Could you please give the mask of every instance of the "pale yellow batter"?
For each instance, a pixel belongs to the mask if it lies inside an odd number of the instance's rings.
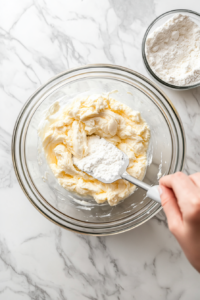
[[[140,113],[132,110],[127,106],[119,102],[112,98],[112,93],[100,95],[82,96],[76,98],[71,105],[68,105],[61,109],[58,102],[54,103],[45,114],[45,118],[39,128],[39,134],[42,140],[44,151],[49,164],[60,185],[70,191],[76,192],[82,195],[92,195],[98,204],[107,201],[112,206],[117,204],[121,200],[130,195],[136,187],[127,181],[123,180],[119,180],[110,184],[105,184],[99,181],[79,170],[73,165],[72,154],[76,157],[81,158],[87,155],[87,137],[94,134],[104,138],[108,141],[112,143],[128,155],[130,163],[127,172],[131,175],[141,180],[143,179],[146,170],[147,158],[146,154],[150,137],[150,130],[148,126],[141,117]]]

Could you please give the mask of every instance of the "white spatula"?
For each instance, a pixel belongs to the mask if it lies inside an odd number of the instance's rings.
[[[127,155],[123,152],[121,150],[123,157],[123,162],[124,162],[122,166],[119,170],[118,174],[113,177],[112,180],[106,180],[103,178],[96,176],[95,177],[93,172],[87,172],[86,170],[82,169],[82,171],[83,171],[89,175],[104,183],[112,183],[120,179],[124,179],[141,188],[147,191],[147,197],[148,197],[157,202],[161,204],[160,194],[159,193],[158,189],[159,185],[151,186],[133,177],[126,172],[126,170],[129,164],[129,159]]]

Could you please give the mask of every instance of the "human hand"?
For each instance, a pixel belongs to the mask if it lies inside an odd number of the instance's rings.
[[[178,241],[188,259],[193,266],[200,272],[200,173],[196,173],[192,175],[188,176],[183,173],[179,172],[174,174],[163,177],[159,180],[161,199],[162,205],[167,217],[168,223],[169,228]]]

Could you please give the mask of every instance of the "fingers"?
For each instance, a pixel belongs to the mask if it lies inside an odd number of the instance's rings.
[[[163,177],[159,180],[160,184],[172,189],[177,199],[182,199],[182,201],[188,201],[188,199],[192,198],[194,193],[196,190],[196,186],[192,180],[188,176],[181,172],[177,172],[177,173]]]
[[[200,223],[200,173],[198,173],[188,176],[180,172],[175,174],[166,176],[160,179],[160,186],[162,190],[161,197],[162,204],[168,220],[168,224],[170,231],[174,234],[176,238],[179,242],[190,262],[200,271],[200,266],[199,262],[200,256],[200,245],[199,241]]]
[[[182,174],[181,172],[166,176],[160,179],[160,185],[164,185],[165,187],[170,188],[172,189],[174,194],[177,201],[177,204],[180,209],[182,217],[186,222],[193,223],[198,221],[199,220],[200,210],[200,188],[196,185],[199,185],[199,179],[200,175],[198,173],[190,176],[186,176],[183,172]]]
[[[189,176],[190,178],[197,187],[200,188],[200,173],[196,173],[194,174],[193,174]]]
[[[172,190],[162,185],[160,185],[161,191],[161,199],[163,208],[167,217],[168,223],[169,228],[171,232],[175,235],[176,235],[178,231],[181,227],[180,225],[182,224],[182,216],[178,205],[177,200]]]

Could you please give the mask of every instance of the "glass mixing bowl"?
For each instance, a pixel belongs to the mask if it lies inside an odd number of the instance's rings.
[[[112,208],[108,203],[98,204],[90,197],[84,198],[79,195],[68,192],[60,186],[48,166],[40,148],[40,142],[37,132],[37,128],[45,110],[54,102],[58,100],[62,103],[69,103],[73,97],[83,92],[100,93],[116,90],[120,91],[112,96],[117,100],[129,106],[134,110],[138,110],[149,125],[151,130],[151,138],[148,153],[148,164],[144,182],[153,185],[158,184],[158,176],[173,173],[182,169],[185,155],[185,143],[183,127],[177,112],[173,105],[163,92],[149,80],[142,75],[124,67],[96,64],[98,65],[90,65],[67,71],[56,76],[36,91],[28,100],[22,109],[17,119],[13,134],[12,149],[13,163],[18,180],[23,190],[30,201],[42,214],[55,223],[65,228],[81,233],[97,235],[106,235],[119,233],[136,227],[150,219],[161,210],[161,206],[145,196],[146,192],[139,188],[130,196]]]
[[[164,81],[156,75],[150,66],[147,59],[146,54],[145,48],[147,39],[149,34],[153,32],[154,30],[162,25],[169,19],[180,13],[181,14],[186,15],[194,22],[200,27],[200,14],[194,11],[185,9],[175,9],[177,10],[172,10],[165,13],[159,16],[150,24],[145,33],[143,38],[142,45],[142,55],[145,66],[150,75],[160,83],[165,86],[172,89],[179,91],[182,90],[186,90],[198,87],[200,86],[200,82],[198,82],[194,84],[190,84],[186,86],[180,86],[174,85]]]

